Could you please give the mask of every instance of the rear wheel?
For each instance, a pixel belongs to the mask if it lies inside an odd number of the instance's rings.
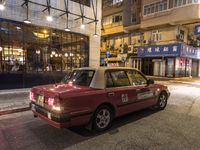
[[[94,115],[93,122],[93,127],[95,131],[103,131],[109,128],[111,125],[113,118],[113,113],[111,108],[105,105],[103,105],[99,107],[96,111]]]

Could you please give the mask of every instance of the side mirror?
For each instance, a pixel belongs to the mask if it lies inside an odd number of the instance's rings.
[[[155,83],[153,79],[148,79],[147,82],[148,85],[153,84]]]

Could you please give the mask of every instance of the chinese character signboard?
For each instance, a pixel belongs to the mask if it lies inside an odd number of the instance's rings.
[[[174,44],[162,45],[144,46],[138,47],[138,57],[185,57],[189,58],[200,59],[200,49],[180,43],[178,43]]]
[[[198,48],[197,48],[183,44],[182,47],[181,56],[184,57],[192,58],[196,59],[200,59],[200,49]]]
[[[138,56],[141,57],[160,57],[165,56],[163,57],[170,56],[176,56],[174,57],[180,56],[181,44],[170,44],[166,45],[155,45],[157,46],[153,45],[155,46],[138,47]]]

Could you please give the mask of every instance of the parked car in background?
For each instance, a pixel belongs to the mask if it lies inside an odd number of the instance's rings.
[[[170,94],[168,89],[166,86],[155,84],[153,80],[149,80],[138,70],[130,68],[100,68],[96,69],[86,68],[75,69],[69,76],[65,77],[62,83],[33,87],[30,92],[30,106],[35,117],[39,117],[55,127],[59,128],[92,124],[92,128],[97,131],[102,131],[109,128],[114,118],[152,106],[162,111],[166,106]]]

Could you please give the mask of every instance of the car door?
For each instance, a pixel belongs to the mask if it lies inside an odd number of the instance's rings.
[[[106,91],[108,99],[116,106],[117,110],[117,116],[121,116],[122,115],[133,111],[133,107],[132,106],[133,102],[137,100],[137,92],[135,87],[131,85],[130,81],[127,75],[126,70],[110,70],[112,71],[107,71],[105,75],[106,83]]]
[[[147,84],[147,80],[145,76],[143,74],[136,70],[129,70],[128,72],[127,70],[127,75],[132,85],[135,87],[136,91],[136,98],[133,106],[133,110],[138,110],[154,105],[156,102],[156,98],[154,94],[154,92],[151,88],[151,86]]]

